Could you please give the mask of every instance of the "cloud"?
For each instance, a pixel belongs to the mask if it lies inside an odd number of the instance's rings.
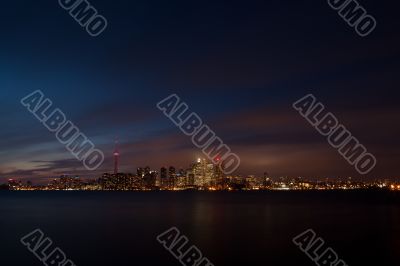
[[[266,171],[275,176],[305,176],[309,177],[342,176],[357,176],[358,174],[318,132],[294,110],[281,107],[258,107],[253,109],[215,116],[206,122],[242,160],[238,173],[243,175],[250,174],[260,175]],[[129,139],[129,130],[126,134],[128,138],[122,139],[119,147],[121,155],[121,171],[130,172],[135,172],[137,167],[150,166],[157,171],[160,167],[173,165],[178,168],[188,168],[197,157],[203,156],[200,150],[193,145],[190,138],[182,133],[171,122],[171,127],[152,130],[138,138],[135,132]],[[377,156],[378,164],[371,177],[382,176],[393,176],[397,169],[397,162],[400,158],[397,150],[399,126],[393,122],[398,120],[400,111],[396,108],[360,109],[339,109],[335,107],[330,110],[335,113],[339,119],[371,152]],[[113,161],[112,152],[115,144],[111,141],[100,145],[106,156],[103,166],[97,172],[89,172],[85,170],[80,162],[76,160],[60,145],[54,141],[52,150],[46,150],[46,146],[39,146],[29,154],[39,154],[49,152],[58,153],[60,159],[50,160],[34,160],[28,161],[35,167],[22,170],[20,169],[3,170],[0,175],[6,178],[19,177],[26,179],[45,180],[50,177],[54,177],[67,173],[93,178],[101,175],[102,172],[113,172]],[[169,122],[167,118],[149,112],[143,121],[140,115],[132,117],[132,123],[150,123],[155,119],[163,118]],[[115,126],[130,126],[129,114],[119,121],[115,121]],[[90,114],[81,116],[89,121],[98,114],[94,111]],[[108,110],[99,113],[104,114],[111,120],[115,113],[108,114]],[[37,141],[45,141],[43,137],[37,136]],[[29,143],[31,137],[26,137],[26,142]],[[99,132],[103,125],[98,125]],[[97,123],[92,121],[93,126]]]

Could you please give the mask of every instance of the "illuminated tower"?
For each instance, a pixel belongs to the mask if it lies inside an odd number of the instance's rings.
[[[120,154],[118,148],[118,141],[116,141],[115,144],[115,149],[113,154],[114,158],[114,175],[117,175],[119,170],[119,158]]]

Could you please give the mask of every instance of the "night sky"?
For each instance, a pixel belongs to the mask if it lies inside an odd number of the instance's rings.
[[[1,38],[0,47],[0,184],[8,178],[21,178],[39,182],[47,178],[67,174],[94,177],[99,173],[112,171],[114,138],[120,138],[121,171],[135,172],[137,167],[148,165],[157,170],[163,166],[188,167],[201,153],[181,131],[155,107],[158,102],[172,93],[178,94],[224,141],[241,159],[242,163],[237,173],[262,175],[265,171],[274,176],[337,177],[360,177],[356,170],[304,119],[292,107],[293,103],[308,93],[314,94],[378,160],[377,166],[366,178],[399,178],[400,144],[399,107],[400,63],[400,4],[395,1],[360,1],[367,11],[376,18],[378,25],[372,35],[362,38],[324,1],[218,1],[90,0],[91,4],[108,20],[108,27],[102,35],[93,38],[54,0],[30,1],[14,0],[2,2],[0,21]],[[39,121],[20,104],[20,99],[37,89],[42,90],[96,145],[108,156],[98,172],[88,172]]]

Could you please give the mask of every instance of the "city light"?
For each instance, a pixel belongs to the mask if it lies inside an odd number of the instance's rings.
[[[172,166],[168,167],[162,167],[159,171],[153,170],[149,167],[138,167],[135,174],[118,173],[119,156],[116,155],[114,163],[114,173],[105,173],[100,177],[89,179],[82,179],[78,176],[63,175],[54,179],[46,185],[34,185],[29,181],[24,183],[16,178],[8,179],[8,190],[52,190],[75,191],[83,190],[86,191],[182,191],[186,190],[211,191],[275,191],[340,190],[349,190],[382,189],[394,191],[400,191],[400,182],[395,182],[387,180],[381,180],[365,182],[366,181],[356,181],[352,178],[333,178],[307,179],[303,177],[273,177],[266,173],[262,176],[248,175],[249,176],[235,175],[225,175],[221,170],[219,165],[205,159],[199,158],[186,169],[178,169]]]

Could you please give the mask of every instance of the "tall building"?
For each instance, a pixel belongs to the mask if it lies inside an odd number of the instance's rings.
[[[167,189],[169,185],[168,178],[168,172],[167,168],[163,167],[162,167],[160,171],[161,188],[166,189]]]
[[[214,166],[214,177],[217,189],[227,189],[228,187],[228,181],[224,174],[221,163]]]
[[[204,187],[208,185],[211,182],[212,178],[213,166],[208,163],[206,159],[201,159],[199,158],[196,163],[193,164],[192,168],[192,172],[194,176],[194,185],[198,187]]]
[[[196,163],[193,164],[188,176],[189,178],[189,183],[193,174],[194,184],[195,186],[200,187],[207,188],[211,187],[216,188],[222,188],[226,182],[223,172],[219,164],[215,164],[208,160],[199,158]]]
[[[137,167],[137,174],[138,178],[143,178],[144,176],[144,169],[139,167],[138,169]]]
[[[145,171],[143,168],[139,167],[138,169],[137,167],[137,175],[136,173],[137,178],[137,182],[140,187],[142,187],[144,185],[144,181]]]
[[[205,171],[204,186],[214,186],[216,183],[214,171],[214,164],[208,161],[206,161],[205,164],[206,169]]]
[[[144,176],[149,175],[150,175],[151,169],[149,166],[146,166],[144,169]]]
[[[176,180],[176,186],[181,188],[186,187],[188,182],[187,183],[187,178],[186,171],[184,169],[180,169],[177,175]]]
[[[149,167],[146,167],[143,179],[144,184],[146,188],[150,189],[154,189],[156,185],[156,182],[158,174],[156,171],[151,171]]]
[[[192,167],[186,170],[187,183],[187,186],[192,187],[196,186],[195,185],[195,176],[193,171],[193,167]]]
[[[116,140],[115,145],[115,149],[113,154],[114,158],[114,175],[117,175],[119,171],[119,160],[120,154],[118,148],[118,143]]]
[[[171,166],[169,168],[169,178],[168,176],[169,182],[168,181],[169,185],[170,188],[174,188],[176,184],[176,171],[175,167]]]
[[[193,184],[194,186],[199,187],[203,186],[203,180],[204,174],[205,176],[204,170],[202,166],[202,160],[200,159],[198,159],[197,162],[192,165],[192,172],[191,170],[193,177],[194,181]]]

